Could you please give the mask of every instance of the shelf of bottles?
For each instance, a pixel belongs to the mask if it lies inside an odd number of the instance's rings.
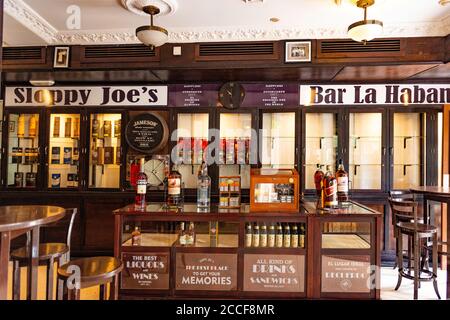
[[[220,138],[218,162],[219,166],[219,176],[241,176],[241,189],[248,189],[250,185],[250,181],[251,147],[251,114],[243,113],[220,113]]]
[[[314,176],[318,164],[323,166],[323,170],[325,170],[327,165],[330,165],[334,169],[336,165],[336,157],[338,144],[337,125],[337,114],[331,113],[306,113],[305,130],[306,135],[305,158],[305,189],[315,189]]]
[[[48,162],[48,187],[57,189],[62,188],[78,188],[79,184],[80,145],[80,114],[51,114],[50,117],[49,157]]]
[[[184,113],[178,114],[177,123],[177,145],[179,161],[178,162],[178,170],[182,176],[185,188],[197,188],[197,177],[198,171],[203,160],[205,160],[205,150],[208,145],[209,113],[200,113],[196,114],[192,113]]]
[[[238,232],[239,224],[231,222],[213,221],[208,222],[188,221],[166,222],[150,222],[146,221],[134,222],[130,222],[124,223],[122,232],[123,246],[160,247],[170,247],[174,246],[181,247],[190,247],[203,248],[207,247],[228,248],[238,248]]]
[[[394,177],[393,182],[393,189],[408,189],[412,187],[421,185],[423,180],[423,175],[424,161],[421,159],[425,159],[424,154],[426,137],[425,136],[425,113],[394,113],[394,146],[393,153],[394,157],[393,170]]]
[[[350,113],[349,118],[349,177],[352,189],[381,189],[382,155],[382,113]]]
[[[120,188],[121,138],[121,114],[92,114],[90,117],[90,143],[89,166],[89,188]]]
[[[370,249],[371,238],[370,229],[370,222],[324,222],[322,226],[322,249]]]
[[[305,248],[306,244],[306,223],[285,223],[269,222],[271,223],[263,222],[247,222],[245,230],[245,248]]]
[[[288,113],[264,113],[262,121],[262,158],[261,162],[263,168],[282,168],[290,169],[295,167],[295,114],[293,111]]]
[[[9,114],[8,123],[8,172],[7,183],[9,187],[20,188],[36,188],[39,165],[39,114]]]

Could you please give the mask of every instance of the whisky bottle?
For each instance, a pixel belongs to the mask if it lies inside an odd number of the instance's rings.
[[[141,159],[140,160],[140,169],[139,173],[137,177],[136,191],[135,202],[135,206],[140,209],[144,209],[146,204],[146,195],[148,178],[144,171],[144,165],[145,159],[143,158]]]
[[[252,225],[251,223],[247,223],[246,227],[245,240],[245,247],[251,247],[252,245],[253,230]]]
[[[272,247],[271,248],[275,247],[275,227],[272,223],[269,227],[268,236],[268,247]]]
[[[105,120],[103,126],[103,132],[104,130],[103,135],[105,137],[111,137],[111,132],[112,128],[111,125],[111,121]]]
[[[67,138],[70,138],[71,136],[72,122],[72,118],[66,118],[65,127],[65,132],[64,136]]]
[[[337,206],[338,205],[337,198],[337,182],[331,171],[331,166],[327,164],[327,171],[322,181],[322,207],[325,208],[332,208]]]
[[[186,245],[190,246],[194,246],[195,244],[196,239],[195,228],[194,222],[190,222],[189,225],[188,230],[186,234]]]
[[[306,235],[305,225],[303,222],[300,226],[299,239],[299,247],[301,248],[305,248],[305,233]]]
[[[133,231],[131,235],[132,237],[132,246],[140,246],[141,244],[141,233],[139,229],[140,228],[136,226],[134,231]]]
[[[173,165],[172,170],[169,175],[168,177],[167,184],[167,203],[169,207],[178,207],[182,205],[182,177],[180,173],[178,171],[176,165]]]
[[[299,245],[299,236],[297,224],[295,224],[292,226],[291,239],[291,247],[293,248],[297,248]]]
[[[342,158],[341,160],[340,158],[339,163],[338,170],[336,171],[337,187],[337,193],[338,201],[339,203],[343,202],[347,202],[349,199],[348,194],[349,190],[348,177],[348,173],[345,171]]]
[[[208,208],[210,205],[211,183],[211,179],[208,175],[206,163],[203,161],[200,167],[197,180],[197,206],[200,208]]]
[[[187,245],[186,244],[186,236],[185,223],[183,222],[180,223],[179,238],[179,244],[183,246]]]
[[[281,224],[279,224],[277,225],[276,238],[276,247],[280,248],[283,247],[283,229]]]
[[[323,165],[319,164],[317,164],[317,169],[314,175],[314,180],[316,192],[317,197],[321,197],[322,187],[322,182],[324,175],[324,173],[322,169],[323,167]]]
[[[284,247],[288,248],[291,247],[291,235],[290,228],[289,224],[286,223],[284,227]]]
[[[263,223],[261,227],[260,234],[260,247],[267,247],[268,242],[267,227],[265,223]]]
[[[18,123],[17,136],[20,137],[24,137],[25,135],[25,117],[24,115],[20,115],[18,119]]]
[[[119,138],[120,138],[121,134],[121,120],[119,119],[114,122],[114,137]]]
[[[260,245],[260,232],[258,223],[256,223],[253,230],[253,234],[252,241],[253,247],[259,247]]]
[[[98,119],[94,118],[92,121],[92,131],[91,136],[94,137],[98,137],[99,135],[100,124]]]
[[[28,136],[31,137],[36,137],[37,131],[37,120],[34,114],[32,114],[29,120],[29,131]]]

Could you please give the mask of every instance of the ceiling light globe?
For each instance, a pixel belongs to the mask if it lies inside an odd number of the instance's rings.
[[[168,41],[168,31],[163,28],[155,26],[142,26],[136,29],[136,35],[139,40],[140,41],[145,44],[145,45],[150,46],[158,47],[164,44]]]
[[[361,42],[369,41],[373,39],[381,36],[383,32],[383,22],[376,20],[362,20],[364,21],[359,21],[349,26],[348,31],[348,36],[352,39],[356,41]]]

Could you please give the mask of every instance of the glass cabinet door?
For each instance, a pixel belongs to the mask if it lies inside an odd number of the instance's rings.
[[[107,114],[92,114],[90,117],[90,141],[89,164],[89,188],[120,188],[121,150],[121,119],[122,115],[119,113],[109,113]]]
[[[381,189],[382,171],[382,113],[350,113],[349,118],[349,175],[352,189]]]
[[[9,115],[8,120],[8,156],[7,183],[8,187],[19,188],[36,188],[39,168],[39,114],[14,113]]]
[[[78,188],[79,184],[80,142],[80,114],[50,114],[50,120],[48,166],[48,188]]]
[[[197,176],[199,168],[203,160],[206,160],[205,150],[208,145],[209,113],[200,113],[196,114],[190,113],[179,113],[177,119],[177,150],[179,159],[178,160],[179,165],[178,169],[182,176],[185,188],[197,188]]]
[[[314,174],[317,169],[317,165],[323,165],[323,172],[328,164],[334,169],[336,165],[336,160],[338,144],[337,123],[338,115],[334,113],[306,113],[305,126],[306,137],[305,156],[305,189],[315,189],[314,178]]]
[[[219,166],[219,176],[241,176],[241,188],[249,188],[250,184],[250,168],[251,152],[250,148],[252,121],[252,117],[250,113],[220,113],[220,141],[218,162]]]
[[[281,168],[290,169],[295,167],[295,151],[296,147],[295,143],[296,125],[296,116],[295,112],[288,112],[284,113],[263,113],[262,120],[262,160],[261,158],[262,167],[271,168]]]
[[[394,113],[393,123],[394,133],[394,141],[393,154],[394,158],[393,169],[393,189],[406,189],[423,184],[424,170],[424,150],[426,138],[425,135],[425,126],[426,120],[424,113]]]

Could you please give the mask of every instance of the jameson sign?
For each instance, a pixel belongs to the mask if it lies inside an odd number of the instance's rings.
[[[130,147],[137,151],[145,153],[151,153],[160,149],[167,143],[168,135],[168,129],[167,124],[164,119],[156,114],[150,113],[144,113],[134,117],[134,118],[130,120],[126,127],[126,132],[125,137]]]
[[[331,292],[335,293],[340,292],[369,293],[372,281],[371,276],[372,274],[370,266],[370,256],[330,256],[324,255],[322,258],[322,292]]]
[[[88,87],[84,86],[82,87],[7,87],[5,94],[5,106],[105,106],[167,106],[168,92],[167,86],[108,86]]]
[[[383,85],[300,85],[300,105],[356,105],[360,104],[369,105],[397,105],[420,104],[445,104],[450,103],[450,84],[387,84]]]
[[[246,254],[244,257],[244,291],[280,292],[304,292],[305,264],[305,257],[298,255],[276,255]]]
[[[122,284],[121,289],[158,289],[160,290],[169,289],[169,253],[143,253],[131,252],[129,253],[122,253],[122,259],[124,266],[121,276]]]
[[[200,253],[176,253],[176,290],[201,290],[228,291],[237,289],[237,254],[222,254]]]

